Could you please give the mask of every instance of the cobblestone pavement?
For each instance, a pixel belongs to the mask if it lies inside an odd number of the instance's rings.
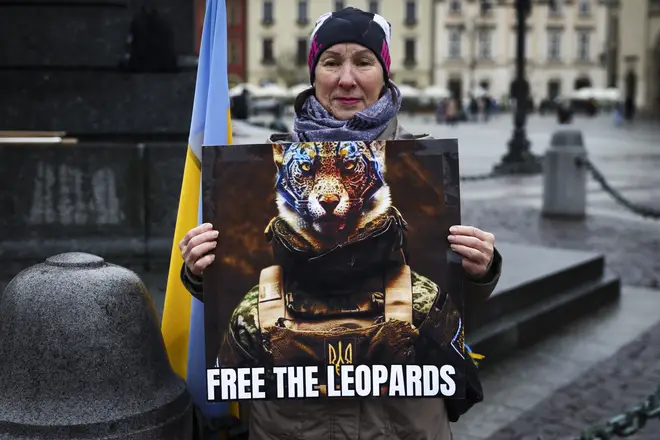
[[[573,382],[561,388],[552,395],[522,415],[516,420],[490,437],[489,440],[567,440],[577,437],[585,428],[595,425],[601,425],[611,418],[641,403],[643,399],[660,385],[660,323],[611,357],[597,365]],[[658,440],[660,436],[660,419],[653,419],[636,436],[627,437],[634,440]]]

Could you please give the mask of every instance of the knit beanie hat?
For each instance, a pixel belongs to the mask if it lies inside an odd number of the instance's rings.
[[[373,13],[369,13],[353,7],[348,7],[336,12],[329,12],[319,17],[310,38],[310,49],[308,59],[308,63],[310,74],[310,83],[314,84],[314,71],[321,55],[325,50],[336,44],[343,43],[354,43],[359,44],[371,50],[376,56],[382,65],[385,79],[389,79],[390,71],[390,53],[389,49],[391,37],[391,26],[384,17]]]

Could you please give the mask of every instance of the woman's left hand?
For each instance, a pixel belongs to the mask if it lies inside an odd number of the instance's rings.
[[[493,234],[471,226],[454,225],[449,230],[451,234],[448,238],[451,248],[457,253],[463,257],[462,264],[465,271],[473,277],[478,278],[485,276],[487,273],[493,260],[494,252],[494,244],[495,238]]]

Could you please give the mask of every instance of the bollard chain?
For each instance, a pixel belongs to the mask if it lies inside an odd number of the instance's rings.
[[[587,157],[578,157],[575,162],[578,167],[584,166],[590,173],[593,178],[599,183],[604,190],[623,206],[627,208],[631,211],[643,217],[658,219],[660,219],[660,210],[649,207],[639,205],[632,202],[627,199],[617,190],[610,185],[604,176]]]
[[[490,173],[486,173],[468,176],[461,176],[460,179],[462,181],[481,181],[499,177],[503,176],[501,175],[503,174],[498,174],[491,172]]]
[[[612,418],[603,426],[589,428],[582,432],[580,436],[572,439],[574,440],[610,440],[616,437],[628,437],[634,435],[644,427],[649,420],[656,419],[660,419],[660,385],[655,392],[647,397],[641,404],[622,414],[616,416]]]

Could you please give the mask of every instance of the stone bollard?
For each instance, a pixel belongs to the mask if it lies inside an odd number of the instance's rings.
[[[171,369],[160,330],[157,313],[143,283],[136,274],[122,267],[106,263],[101,257],[84,253],[64,253],[52,257],[19,273],[9,284],[0,297],[0,440],[90,439],[157,440],[192,440],[193,429],[192,400],[183,380]]]
[[[584,218],[586,209],[586,192],[587,178],[585,169],[575,163],[578,157],[586,157],[587,152],[584,146],[582,134],[580,130],[560,130],[553,134],[550,147],[544,157],[544,179],[542,215],[550,217]]]

